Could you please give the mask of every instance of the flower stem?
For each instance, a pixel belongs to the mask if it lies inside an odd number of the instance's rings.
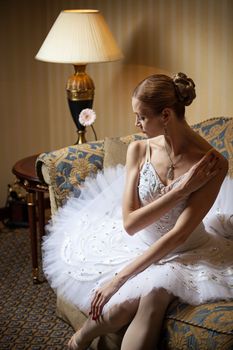
[[[96,142],[97,140],[97,135],[93,126],[92,124],[91,127],[95,137]]]

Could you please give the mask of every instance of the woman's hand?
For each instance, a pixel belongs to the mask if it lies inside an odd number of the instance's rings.
[[[90,315],[92,315],[92,320],[97,320],[100,316],[102,312],[102,310],[104,306],[110,299],[119,289],[121,285],[117,280],[116,277],[109,282],[100,287],[100,288],[96,290],[94,297],[91,303],[91,310],[89,314]]]
[[[220,161],[220,156],[214,149],[210,149],[201,159],[200,161],[193,166],[191,168],[188,172],[186,178],[185,176],[185,180],[181,183],[182,188],[184,191],[185,195],[190,195],[191,193],[196,191],[203,186],[208,182],[214,177],[217,175],[221,168],[220,167],[221,159]]]

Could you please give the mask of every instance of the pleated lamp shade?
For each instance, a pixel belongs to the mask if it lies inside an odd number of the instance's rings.
[[[63,63],[82,64],[98,62],[104,62],[117,60],[123,57],[122,53],[118,46],[103,17],[98,10],[65,10],[60,13],[47,36],[35,58],[42,61],[58,63]]]

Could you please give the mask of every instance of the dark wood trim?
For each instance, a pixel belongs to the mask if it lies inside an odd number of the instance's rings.
[[[0,208],[0,221],[2,221],[8,218],[9,216],[9,208],[5,207],[1,207],[3,208]]]

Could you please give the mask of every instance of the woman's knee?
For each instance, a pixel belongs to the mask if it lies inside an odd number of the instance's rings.
[[[165,311],[170,303],[174,298],[174,296],[170,293],[168,293],[165,289],[161,288],[160,289],[156,289],[151,292],[146,296],[140,299],[140,309],[145,312],[148,316],[149,317],[157,316],[159,312],[160,313]]]
[[[131,321],[134,316],[136,312],[138,307],[139,301],[135,301],[131,302],[127,301],[126,303],[120,304],[114,306],[109,310],[108,315],[109,320],[112,324],[119,323],[119,322],[124,324]]]
[[[156,302],[156,304],[161,302],[162,303],[167,303],[171,302],[174,298],[174,295],[167,291],[167,290],[163,288],[159,288],[151,291],[148,295],[148,299]]]

